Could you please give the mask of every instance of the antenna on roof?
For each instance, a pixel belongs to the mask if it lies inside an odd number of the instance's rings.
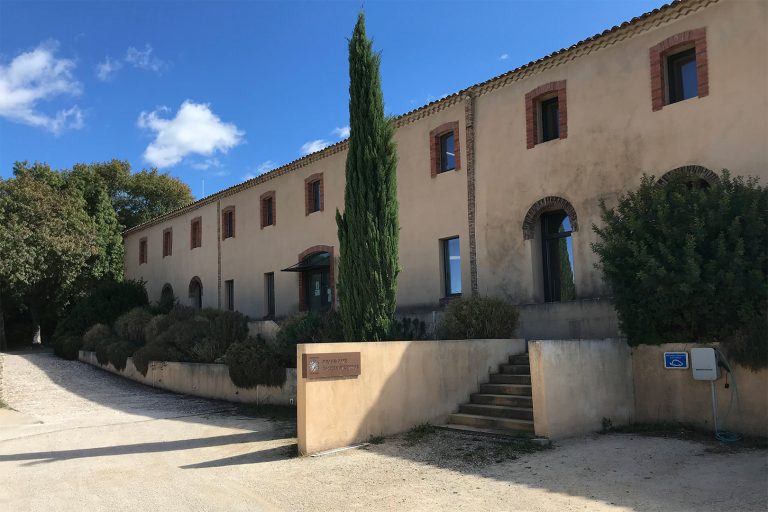
[[[203,177],[202,182],[202,193],[201,197],[205,197],[205,181]]]

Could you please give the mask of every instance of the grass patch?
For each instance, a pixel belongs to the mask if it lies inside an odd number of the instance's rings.
[[[262,418],[274,421],[288,421],[296,419],[296,408],[291,406],[285,406],[269,404],[239,404],[237,408],[237,413],[241,415],[256,418]]]
[[[406,442],[410,444],[415,444],[419,443],[423,441],[429,436],[434,433],[436,429],[428,423],[423,423],[412,428],[406,432],[405,437]]]
[[[8,404],[3,401],[1,397],[0,399],[0,409],[9,408]]]
[[[373,445],[383,444],[385,440],[384,436],[379,435],[377,436],[371,435],[368,441],[369,444],[375,444]]]

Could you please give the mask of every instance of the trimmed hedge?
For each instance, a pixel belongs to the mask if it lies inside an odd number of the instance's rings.
[[[95,351],[97,344],[102,340],[107,339],[111,339],[114,335],[110,327],[105,324],[100,323],[94,325],[86,331],[86,332],[83,336],[83,341],[82,350],[91,351]]]
[[[471,296],[466,298],[455,299],[447,306],[437,331],[438,339],[504,339],[513,338],[518,324],[518,312],[515,307],[498,298]]]
[[[261,339],[250,338],[244,341],[232,344],[228,349],[225,359],[229,369],[230,378],[236,386],[243,388],[253,388],[259,385],[282,387],[286,380],[286,371],[281,356],[271,347]]]
[[[78,352],[82,346],[82,340],[79,336],[71,335],[57,337],[53,342],[53,346],[54,354],[64,359],[70,360],[74,360],[78,359]]]
[[[145,329],[147,325],[153,317],[145,308],[134,308],[117,318],[114,323],[114,330],[117,336],[121,339],[140,346],[145,343]]]

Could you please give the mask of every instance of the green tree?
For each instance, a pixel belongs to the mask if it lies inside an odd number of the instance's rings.
[[[663,187],[657,185],[651,177],[645,176],[638,190],[623,195],[614,209],[601,204],[603,226],[593,228],[600,240],[592,246],[599,257],[605,279],[611,289],[622,330],[631,345],[673,342],[720,342],[734,361],[755,368],[768,366],[768,190],[758,185],[757,179],[732,178],[726,170],[718,183],[707,187],[698,187],[684,181],[672,182]]]
[[[19,173],[15,178],[0,182],[0,289],[8,291],[22,300],[29,309],[34,325],[33,343],[41,343],[41,320],[45,314],[59,306],[72,292],[72,287],[77,280],[90,258],[97,254],[96,230],[93,221],[86,211],[86,203],[79,190],[71,186],[56,187],[33,173]]]
[[[336,214],[340,247],[339,278],[338,289],[344,334],[347,340],[383,340],[389,332],[396,304],[397,276],[399,272],[398,250],[399,238],[398,208],[396,184],[396,152],[391,121],[384,116],[384,104],[379,75],[380,55],[373,52],[372,43],[366,36],[364,15],[360,12],[349,46],[350,102],[350,135],[346,166],[345,212]]]

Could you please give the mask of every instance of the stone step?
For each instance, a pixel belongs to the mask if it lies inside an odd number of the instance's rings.
[[[525,354],[510,356],[509,357],[509,363],[515,365],[528,365],[530,364],[529,360],[529,356],[527,353]]]
[[[495,394],[473,393],[470,398],[471,403],[476,404],[497,405],[502,406],[513,407],[532,408],[532,399],[530,396],[526,396],[502,394]]]
[[[534,432],[534,426],[533,421],[508,418],[491,417],[487,416],[461,413],[455,413],[448,416],[448,423],[453,424],[464,425],[481,428],[530,432]]]
[[[501,364],[499,367],[501,373],[507,374],[526,375],[530,375],[530,366],[526,364],[527,365],[513,364]]]
[[[468,425],[450,424],[433,425],[439,429],[446,430],[475,437],[481,436],[499,439],[519,439],[523,438],[532,439],[536,436],[531,431],[505,430],[474,427]]]
[[[531,396],[531,385],[501,384],[490,383],[488,384],[481,384],[479,389],[480,393],[488,394],[513,395]]]
[[[529,408],[513,407],[493,405],[477,404],[468,403],[459,406],[459,413],[505,418],[509,418],[525,420],[533,420],[533,410]]]
[[[497,384],[512,384],[531,385],[531,376],[529,375],[496,374],[490,374],[490,383]]]

